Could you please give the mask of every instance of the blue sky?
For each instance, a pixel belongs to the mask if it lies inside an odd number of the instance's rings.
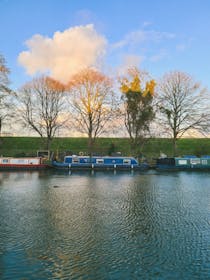
[[[135,65],[142,69],[146,70],[156,79],[160,78],[164,73],[174,70],[179,70],[190,74],[204,86],[210,87],[210,0],[178,0],[174,1],[162,0],[149,0],[145,1],[137,0],[109,0],[103,1],[65,0],[0,0],[0,53],[4,56],[11,71],[10,79],[12,88],[17,89],[36,75],[45,72],[65,82],[68,77],[66,75],[78,70],[82,67],[92,65],[100,66],[103,71],[113,74],[119,73],[128,66]]]

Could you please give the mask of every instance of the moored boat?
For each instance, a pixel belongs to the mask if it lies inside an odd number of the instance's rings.
[[[158,158],[156,162],[156,169],[159,170],[202,170],[209,169],[210,171],[210,157],[209,155],[200,157],[192,156],[194,155],[190,155],[188,156],[179,157],[167,158],[169,157],[163,158]]]
[[[41,169],[45,169],[49,167],[49,165],[43,163],[41,157],[25,157],[21,158],[7,157],[0,157],[0,170],[28,170]]]
[[[52,162],[52,166],[58,169],[97,169],[101,170],[106,169],[111,169],[115,170],[116,169],[120,170],[135,169],[146,169],[150,166],[146,163],[139,164],[137,160],[135,158],[131,157],[127,157],[119,156],[121,157],[107,156],[91,156],[93,157],[85,156],[81,156],[71,155],[73,156],[68,156],[64,157],[64,161],[63,162],[59,162],[55,160]]]

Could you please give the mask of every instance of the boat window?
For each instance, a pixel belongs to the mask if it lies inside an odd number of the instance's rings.
[[[209,164],[208,163],[206,158],[205,160],[202,160],[202,164],[205,165]]]
[[[96,159],[96,163],[99,164],[103,164],[104,163],[104,159]]]
[[[187,160],[178,160],[178,164],[181,165],[186,165],[187,164]]]
[[[200,159],[190,159],[190,163],[193,164],[200,164]]]
[[[123,159],[123,164],[131,164],[131,160],[129,159]]]
[[[79,163],[79,158],[77,157],[73,157],[72,159],[72,163]]]
[[[8,159],[4,159],[3,158],[2,163],[8,163],[10,161]]]

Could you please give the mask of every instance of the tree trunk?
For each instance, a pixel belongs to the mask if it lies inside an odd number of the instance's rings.
[[[0,118],[0,135],[1,137],[2,129],[2,118]]]
[[[52,139],[48,137],[46,141],[46,148],[49,152],[50,151]]]
[[[91,134],[89,134],[88,141],[88,153],[90,157],[91,158],[92,158],[93,152],[93,139]]]
[[[177,156],[177,139],[175,138],[173,138],[173,155],[174,157]]]

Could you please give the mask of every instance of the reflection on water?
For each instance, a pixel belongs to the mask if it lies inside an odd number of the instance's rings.
[[[1,172],[0,177],[0,279],[210,279],[210,173],[194,173],[187,172],[161,173],[148,172],[142,173],[75,173],[10,172],[12,173]]]

